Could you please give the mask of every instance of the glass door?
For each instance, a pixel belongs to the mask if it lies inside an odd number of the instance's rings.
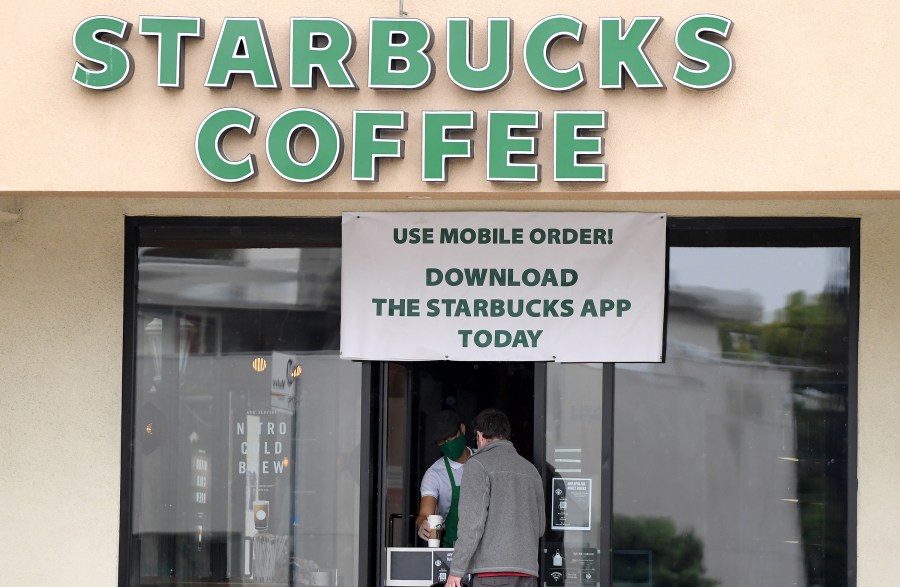
[[[494,363],[441,363],[385,363],[382,367],[382,496],[379,517],[379,548],[426,546],[416,535],[415,520],[421,498],[420,483],[427,468],[439,458],[439,450],[429,438],[430,423],[439,411],[450,409],[458,412],[466,428],[468,445],[474,447],[471,422],[479,410],[495,406],[508,414],[512,425],[512,441],[519,453],[534,463],[545,479],[546,530],[541,548],[541,585],[606,585],[600,576],[609,569],[609,526],[603,512],[611,511],[611,409],[604,414],[604,405],[611,405],[612,366],[596,364]],[[386,562],[382,557],[380,574]]]
[[[612,429],[605,419],[611,416],[611,409],[604,413],[604,400],[611,396],[611,389],[604,388],[604,382],[611,383],[611,375],[604,377],[604,364],[557,364],[551,363],[546,366],[545,457],[544,470],[547,523],[542,549],[542,585],[599,585],[601,572],[608,568],[608,524],[603,515],[610,498],[610,458],[605,452],[610,447],[606,436]]]
[[[476,448],[471,422],[480,411],[489,407],[500,409],[508,415],[512,426],[511,440],[520,454],[540,467],[543,462],[543,400],[543,364],[525,363],[424,362],[408,363],[381,363],[380,390],[375,391],[381,403],[381,413],[378,457],[381,464],[372,471],[379,473],[381,491],[376,519],[376,538],[380,554],[388,547],[423,547],[427,545],[416,534],[415,519],[420,509],[423,478],[427,470],[441,459],[441,453],[433,438],[434,424],[441,412],[453,411],[465,428],[466,446]],[[383,577],[385,561],[381,556],[376,577]]]

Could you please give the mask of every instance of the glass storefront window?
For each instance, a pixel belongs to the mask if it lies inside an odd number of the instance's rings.
[[[240,584],[241,585],[358,585],[361,365],[339,359],[340,255],[339,247],[279,248],[197,248],[172,246],[138,248],[132,501],[131,586]]]
[[[725,586],[768,587],[773,585],[842,586],[847,584],[850,286],[849,249],[826,247],[784,248],[671,247],[666,363],[616,366],[613,567],[613,587]]]
[[[809,234],[753,219],[745,222],[694,220],[670,220],[669,277],[665,362],[649,364],[360,363],[340,360],[340,222],[267,219],[231,223],[214,219],[133,223],[127,314],[134,342],[125,345],[126,394],[123,455],[122,582],[130,587],[244,585],[262,587],[324,585],[351,587],[383,583],[386,546],[417,547],[413,520],[418,507],[418,482],[438,451],[425,437],[429,415],[451,407],[468,421],[483,407],[499,407],[511,415],[517,449],[544,472],[548,515],[541,556],[541,584],[611,587],[852,586],[855,533],[851,481],[855,465],[856,234],[846,221]]]

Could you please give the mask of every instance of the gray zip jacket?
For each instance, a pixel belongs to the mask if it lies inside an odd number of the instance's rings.
[[[504,439],[487,443],[467,461],[460,489],[458,535],[449,574],[460,577],[467,573],[512,572],[539,576],[539,539],[545,529],[545,517],[543,483],[534,465],[519,455],[511,442]]]

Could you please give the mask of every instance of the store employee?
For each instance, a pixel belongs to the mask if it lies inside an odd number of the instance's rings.
[[[446,410],[438,413],[428,427],[428,438],[436,444],[443,454],[424,474],[420,489],[421,496],[419,512],[416,521],[418,536],[427,541],[431,529],[427,522],[427,516],[437,513],[444,518],[444,533],[441,546],[448,548],[452,547],[456,540],[458,515],[459,489],[465,463],[474,452],[466,445],[465,426],[456,412]]]

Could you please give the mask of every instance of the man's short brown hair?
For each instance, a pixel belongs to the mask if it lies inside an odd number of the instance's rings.
[[[484,438],[491,439],[509,439],[511,432],[511,428],[509,420],[505,413],[499,410],[492,408],[481,411],[474,419],[473,426],[476,431],[481,432]]]

